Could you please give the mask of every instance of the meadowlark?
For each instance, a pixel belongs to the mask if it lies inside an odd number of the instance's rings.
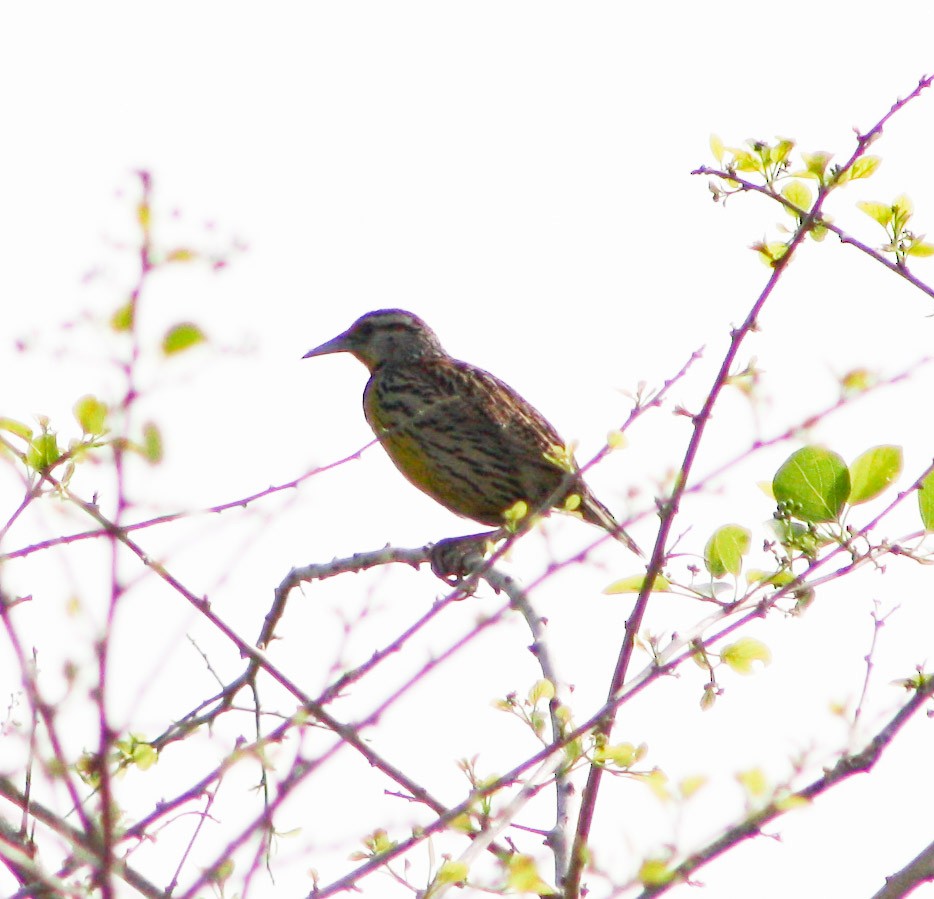
[[[503,527],[505,513],[522,500],[530,512],[545,513],[544,505],[577,513],[585,521],[605,529],[640,555],[641,551],[578,474],[577,463],[552,425],[513,389],[484,370],[451,357],[444,350],[434,332],[419,318],[408,311],[389,309],[366,313],[343,333],[304,354],[306,358],[341,352],[351,353],[369,369],[370,377],[362,397],[365,418],[396,467],[411,483],[457,515],[491,526]]]

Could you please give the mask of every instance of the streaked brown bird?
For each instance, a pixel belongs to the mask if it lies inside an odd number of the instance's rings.
[[[400,472],[414,485],[455,514],[496,528],[505,525],[504,513],[523,500],[531,513],[550,503],[551,508],[571,509],[586,521],[605,529],[641,556],[639,548],[580,477],[572,477],[579,467],[560,436],[545,418],[508,385],[482,369],[448,356],[434,332],[416,315],[396,308],[365,313],[345,332],[304,354],[306,358],[347,351],[361,361],[371,373],[363,395],[364,414],[372,430]]]

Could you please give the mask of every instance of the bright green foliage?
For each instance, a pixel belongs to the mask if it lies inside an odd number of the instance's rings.
[[[934,471],[932,471],[922,481],[918,494],[919,511],[925,531],[930,532],[934,532]]]
[[[150,203],[146,200],[142,200],[137,206],[137,219],[144,234],[148,236],[151,226],[152,217]]]
[[[133,766],[145,771],[158,761],[158,753],[152,745],[136,734],[131,734],[126,738],[117,740],[114,745],[114,755],[119,768]]]
[[[550,701],[555,695],[555,686],[549,679],[539,679],[529,691],[528,698],[530,704],[535,705],[541,700]]]
[[[708,782],[707,777],[700,775],[689,775],[678,782],[678,789],[681,795],[685,799],[689,799],[703,788]]]
[[[164,336],[162,348],[165,355],[171,355],[181,352],[206,341],[206,334],[195,324],[188,322],[173,326]]]
[[[135,308],[132,302],[128,302],[117,309],[113,314],[110,321],[111,326],[115,332],[123,332],[132,331],[135,321]]]
[[[870,155],[864,155],[855,161],[853,165],[845,172],[841,173],[837,178],[837,183],[841,185],[850,181],[868,178],[873,175],[881,163],[881,157]]]
[[[56,434],[48,429],[46,424],[42,431],[31,440],[26,455],[27,465],[36,471],[48,471],[57,463],[61,456],[61,450],[58,445]]]
[[[774,268],[782,259],[786,254],[788,250],[788,244],[780,241],[774,242],[767,242],[763,241],[751,244],[751,249],[755,250],[759,255],[761,260],[767,265]]]
[[[379,828],[366,837],[363,841],[367,851],[358,851],[351,854],[351,860],[362,860],[380,856],[390,851],[396,847],[397,842],[389,838],[385,829]]]
[[[840,385],[842,390],[845,395],[855,395],[864,392],[874,386],[878,381],[877,376],[869,370],[864,368],[855,368],[844,374],[840,379]]]
[[[168,252],[165,257],[165,261],[169,263],[178,262],[187,262],[192,261],[198,258],[198,254],[193,250],[186,248],[177,248]]]
[[[91,395],[82,396],[75,404],[73,410],[76,419],[85,434],[92,435],[99,435],[104,433],[108,409],[106,404]]]
[[[822,186],[827,183],[826,173],[832,154],[825,151],[818,151],[811,153],[802,151],[801,155],[805,165],[805,169],[793,173],[795,177],[816,179]]]
[[[647,786],[656,798],[664,802],[672,800],[673,796],[668,776],[662,769],[655,767],[651,771],[636,775],[637,779]]]
[[[887,205],[879,202],[869,201],[861,201],[856,204],[862,211],[871,217],[883,227],[887,228],[893,218],[893,207]]]
[[[548,720],[549,705],[556,695],[555,686],[550,680],[543,678],[535,682],[528,692],[527,697],[524,701],[520,701],[516,693],[511,691],[505,698],[494,700],[493,704],[495,708],[512,714],[531,727],[536,736],[541,737],[545,730]],[[558,720],[560,728],[569,723],[571,719],[570,711],[564,705],[556,704],[551,710]],[[469,774],[472,769],[464,768]]]
[[[780,508],[770,524],[781,544],[789,549],[796,550],[811,558],[815,558],[819,549],[833,542],[828,535],[821,534],[810,524],[804,525],[799,522],[790,520],[788,511]]]
[[[541,895],[557,895],[554,889],[547,884],[539,875],[533,857],[528,855],[518,854],[510,857],[507,863],[507,887],[511,890],[521,893],[533,893]]]
[[[210,881],[221,886],[231,877],[235,870],[235,861],[230,857],[226,858],[210,872]]]
[[[747,675],[754,673],[756,662],[767,666],[771,661],[771,652],[765,644],[755,638],[743,638],[723,648],[720,653],[721,660],[737,673]]]
[[[466,863],[447,859],[442,865],[437,874],[436,882],[446,884],[446,883],[463,884],[466,882],[469,872],[469,868]]]
[[[572,473],[576,470],[576,465],[574,457],[576,446],[572,443],[564,446],[558,445],[553,446],[551,452],[544,453],[544,458],[565,472]]]
[[[640,867],[638,874],[638,879],[645,886],[661,886],[668,883],[674,878],[675,874],[666,860],[658,858],[651,858],[645,860]]]
[[[760,174],[769,185],[788,169],[790,153],[794,147],[794,141],[779,138],[774,145],[763,141],[746,141],[747,148],[725,148],[726,152],[732,153],[732,159],[728,159],[725,164],[728,171]]]
[[[773,494],[781,506],[793,517],[809,523],[837,521],[851,490],[849,471],[844,461],[837,453],[815,446],[807,446],[793,453],[779,469],[773,480]]]
[[[163,444],[160,430],[157,425],[151,422],[147,422],[143,427],[143,443],[141,448],[144,458],[152,464],[157,464],[162,461],[163,455]]]
[[[929,684],[933,675],[924,672],[922,669],[918,668],[913,676],[894,682],[896,685],[900,686],[909,691],[916,691],[925,689]]]
[[[778,571],[767,571],[760,569],[749,569],[746,574],[746,580],[750,583],[763,583],[778,587],[783,587],[795,580],[794,574],[789,569],[782,569]]]
[[[859,456],[850,466],[851,491],[848,501],[852,506],[872,499],[879,495],[895,480],[902,470],[902,450],[899,446],[885,445],[869,449]]]
[[[520,500],[503,513],[506,530],[514,534],[519,528],[520,523],[525,519],[528,514],[529,508],[527,502]]]
[[[607,447],[612,450],[624,448],[628,442],[624,433],[617,429],[615,429],[608,432],[606,439]]]
[[[755,768],[737,773],[736,778],[750,798],[755,799],[759,799],[765,796],[771,789],[769,781],[764,771],[760,768]]]
[[[710,137],[710,148],[713,155],[718,163],[722,163],[725,155],[726,149],[721,139],[717,135],[713,134]]]
[[[25,424],[16,420],[4,417],[0,419],[0,430],[7,431],[14,434],[26,441],[31,440],[33,433],[32,428]]]
[[[640,593],[645,583],[645,575],[636,575],[618,580],[607,586],[602,592],[606,595],[610,595],[624,593]],[[670,591],[670,583],[663,575],[658,574],[653,583],[652,592],[666,592]]]
[[[751,532],[739,525],[732,524],[723,526],[712,535],[705,548],[704,555],[705,565],[712,576],[716,578],[729,574],[736,576],[740,573],[742,566],[742,557],[748,553],[751,541]]]
[[[626,742],[618,744],[599,746],[594,751],[594,761],[599,764],[610,765],[626,770],[630,768],[644,758],[648,751],[647,745],[643,743],[637,747],[631,743]]]
[[[757,357],[752,357],[741,370],[735,372],[728,375],[725,383],[730,386],[735,388],[748,397],[753,397],[756,389],[759,385],[761,380],[762,372],[758,365]]]
[[[794,180],[789,182],[782,188],[781,193],[783,197],[800,210],[800,214],[786,207],[784,207],[787,212],[801,220],[801,213],[807,213],[810,209],[813,202],[813,197],[811,191],[802,181]]]
[[[100,784],[100,767],[97,755],[86,751],[79,757],[75,763],[75,770],[82,782],[93,789],[97,789]]]
[[[874,201],[863,201],[856,205],[885,229],[889,240],[882,248],[883,251],[893,253],[898,264],[903,264],[908,256],[925,257],[934,255],[934,244],[925,242],[922,235],[917,235],[907,228],[914,211],[913,203],[907,195],[902,194],[889,205]]]

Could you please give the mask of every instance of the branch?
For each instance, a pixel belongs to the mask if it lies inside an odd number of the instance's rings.
[[[816,798],[854,775],[871,771],[897,734],[934,694],[934,677],[924,676],[912,697],[859,753],[845,755],[821,777],[802,789],[779,799],[774,799],[763,809],[728,830],[708,846],[672,870],[672,878],[667,883],[645,887],[638,899],[661,895],[677,884],[688,880],[694,872],[746,839],[760,835],[763,827],[789,810],[804,803],[812,803]],[[891,896],[904,895],[894,892]]]
[[[873,899],[901,899],[911,893],[920,884],[934,880],[934,842],[932,842],[904,867],[896,873],[886,878],[886,884],[874,894]]]
[[[758,317],[798,248],[821,217],[823,205],[833,185],[824,185],[819,189],[813,208],[804,214],[783,255],[774,263],[771,275],[740,327],[732,331],[730,345],[701,410],[694,418],[694,428],[685,453],[676,485],[667,501],[661,505],[660,526],[643,586],[627,623],[616,667],[610,682],[609,699],[613,698],[624,684],[638,634],[656,577],[661,573],[665,559],[667,542],[683,496],[688,486],[697,454],[715,405],[726,383],[743,341],[757,326]],[[567,899],[576,899],[580,894],[582,876],[587,857],[587,847],[603,772],[601,765],[592,765],[582,794],[581,807],[564,893]],[[849,170],[879,135],[888,119],[928,86],[932,78],[922,80],[914,91],[904,100],[900,100],[864,135],[858,135],[856,147],[847,162],[840,168],[839,175]],[[609,714],[598,726],[598,733],[610,737],[616,715]]]

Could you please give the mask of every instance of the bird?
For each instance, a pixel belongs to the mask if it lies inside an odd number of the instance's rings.
[[[347,352],[364,364],[370,375],[363,394],[363,410],[370,428],[399,471],[416,487],[459,516],[502,529],[510,512],[522,501],[529,513],[546,514],[555,508],[570,512],[612,534],[639,556],[643,553],[582,478],[577,461],[554,427],[511,387],[485,370],[449,356],[433,330],[415,314],[401,309],[381,309],[364,314],[342,333],[305,353],[303,359]]]

